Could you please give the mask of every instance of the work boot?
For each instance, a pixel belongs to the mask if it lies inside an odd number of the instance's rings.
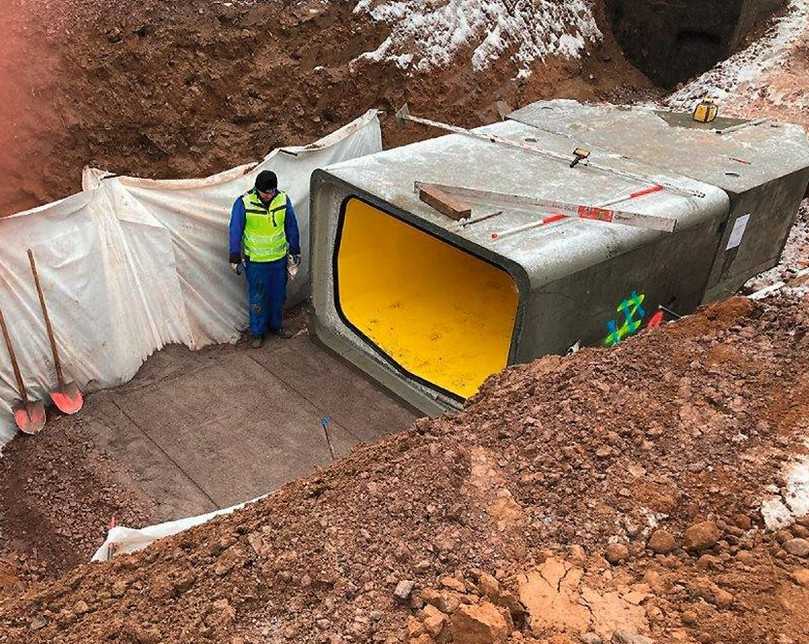
[[[283,339],[289,339],[293,337],[295,333],[283,327],[280,329],[271,331],[273,334]]]
[[[261,347],[262,346],[264,341],[264,337],[262,336],[252,336],[252,338],[250,344],[251,348],[257,349]]]

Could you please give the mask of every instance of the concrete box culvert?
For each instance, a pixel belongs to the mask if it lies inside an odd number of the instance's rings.
[[[584,106],[566,100],[528,106],[538,113],[556,112],[556,119],[530,124],[531,113],[475,130],[533,144],[553,153],[570,156],[576,144],[591,145],[591,163],[623,173],[622,177],[581,164],[575,168],[552,158],[459,135],[444,136],[331,166],[313,174],[311,196],[312,293],[318,338],[424,413],[435,414],[457,406],[475,393],[486,378],[508,365],[526,362],[543,355],[564,353],[573,345],[613,345],[650,324],[660,304],[681,313],[693,312],[711,294],[721,294],[750,271],[775,264],[809,178],[809,146],[795,144],[792,126],[767,130],[767,135],[793,147],[788,164],[772,156],[769,146],[755,160],[767,165],[735,202],[728,191],[667,164],[671,145],[684,145],[676,133],[655,147],[654,162],[615,151],[629,138],[641,143],[659,128],[689,132],[689,125],[648,111]],[[644,215],[676,219],[676,232],[668,233],[571,217],[496,240],[493,236],[543,217],[536,208],[472,198],[473,217],[502,210],[501,214],[465,227],[421,202],[413,188],[416,181],[595,206],[663,182],[670,188],[613,206]],[[765,238],[763,246],[743,231],[730,261],[725,248],[734,228],[730,215],[748,207],[755,210],[747,225]],[[569,132],[600,120],[605,141],[581,141]],[[734,134],[713,135],[722,138],[722,155]],[[737,272],[733,267],[742,257],[744,266]],[[780,197],[775,211],[767,202]],[[800,157],[804,170],[792,168]]]

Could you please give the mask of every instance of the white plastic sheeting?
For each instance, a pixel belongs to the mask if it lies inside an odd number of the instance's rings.
[[[111,527],[104,542],[92,556],[91,561],[107,561],[115,556],[133,553],[144,549],[157,540],[174,535],[194,527],[204,524],[219,516],[229,514],[267,496],[265,495],[255,499],[226,508],[202,515],[180,519],[137,529],[121,526]]]
[[[308,296],[309,179],[314,169],[381,150],[381,133],[376,109],[313,144],[275,150],[259,163],[239,167],[204,179],[167,181],[108,176],[97,170],[84,171],[83,192],[60,201],[0,220],[0,303],[10,330],[29,396],[48,402],[47,393],[56,383],[48,340],[26,254],[28,247],[34,252],[67,378],[76,381],[86,392],[129,382],[147,357],[167,344],[182,343],[195,350],[214,343],[235,342],[247,323],[245,278],[234,275],[228,267],[228,223],[233,200],[252,187],[257,172],[268,168],[278,173],[280,188],[288,192],[298,216],[304,260],[301,271],[290,285],[289,306]],[[5,346],[0,346],[0,447],[16,432],[10,410],[18,392]]]

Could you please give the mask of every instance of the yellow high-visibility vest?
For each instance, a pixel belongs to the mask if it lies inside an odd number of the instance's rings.
[[[246,217],[243,238],[244,255],[252,262],[268,262],[275,261],[285,258],[288,252],[288,243],[285,232],[285,223],[287,204],[287,195],[279,191],[268,206],[264,205],[254,189],[242,197]]]

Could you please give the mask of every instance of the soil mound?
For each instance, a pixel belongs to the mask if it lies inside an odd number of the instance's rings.
[[[96,448],[92,440],[79,423],[71,423],[68,431],[60,430],[44,432],[36,437],[36,443],[22,439],[13,441],[4,449],[0,464],[0,487],[4,503],[0,511],[0,575],[4,569],[7,576],[5,585],[0,581],[0,598],[8,592],[19,592],[26,582],[58,578],[74,567],[89,560],[105,536],[104,521],[114,520],[125,525],[143,525],[153,520],[153,505],[150,499],[138,493],[125,466],[108,458]]]
[[[534,73],[523,75],[527,64],[515,43],[497,59],[488,56],[482,69],[472,62],[473,42],[459,46],[457,38],[447,39],[453,48],[441,65],[422,71],[402,69],[394,59],[359,56],[377,50],[395,27],[355,8],[356,2],[244,2],[141,0],[8,0],[8,32],[0,48],[0,120],[8,125],[0,135],[0,168],[7,179],[0,190],[0,216],[78,191],[82,167],[89,164],[120,173],[157,178],[200,177],[259,158],[276,146],[309,143],[375,106],[392,114],[407,100],[415,112],[469,126],[497,120],[496,101],[504,100],[515,106],[543,98],[560,97],[607,100],[649,89],[652,85],[627,63],[607,28],[600,0],[592,7],[604,39],[588,39],[579,56],[549,55],[528,65]],[[565,24],[543,24],[533,12],[520,9],[521,19],[501,17],[502,24],[532,27],[528,51],[542,52],[567,29]],[[418,127],[401,130],[385,124],[386,143],[394,145],[435,134]],[[550,13],[561,19],[579,15],[562,9]]]
[[[461,415],[420,421],[408,432],[361,449],[321,474],[287,485],[272,496],[236,514],[155,544],[144,552],[102,564],[81,566],[59,581],[37,585],[0,603],[0,629],[7,641],[248,642],[575,642],[581,634],[590,642],[770,642],[803,642],[809,637],[808,520],[773,533],[765,528],[760,510],[762,500],[783,484],[783,468],[803,452],[809,414],[809,301],[785,296],[764,305],[736,298],[661,329],[645,332],[611,350],[583,350],[567,358],[549,357],[493,376]]]

